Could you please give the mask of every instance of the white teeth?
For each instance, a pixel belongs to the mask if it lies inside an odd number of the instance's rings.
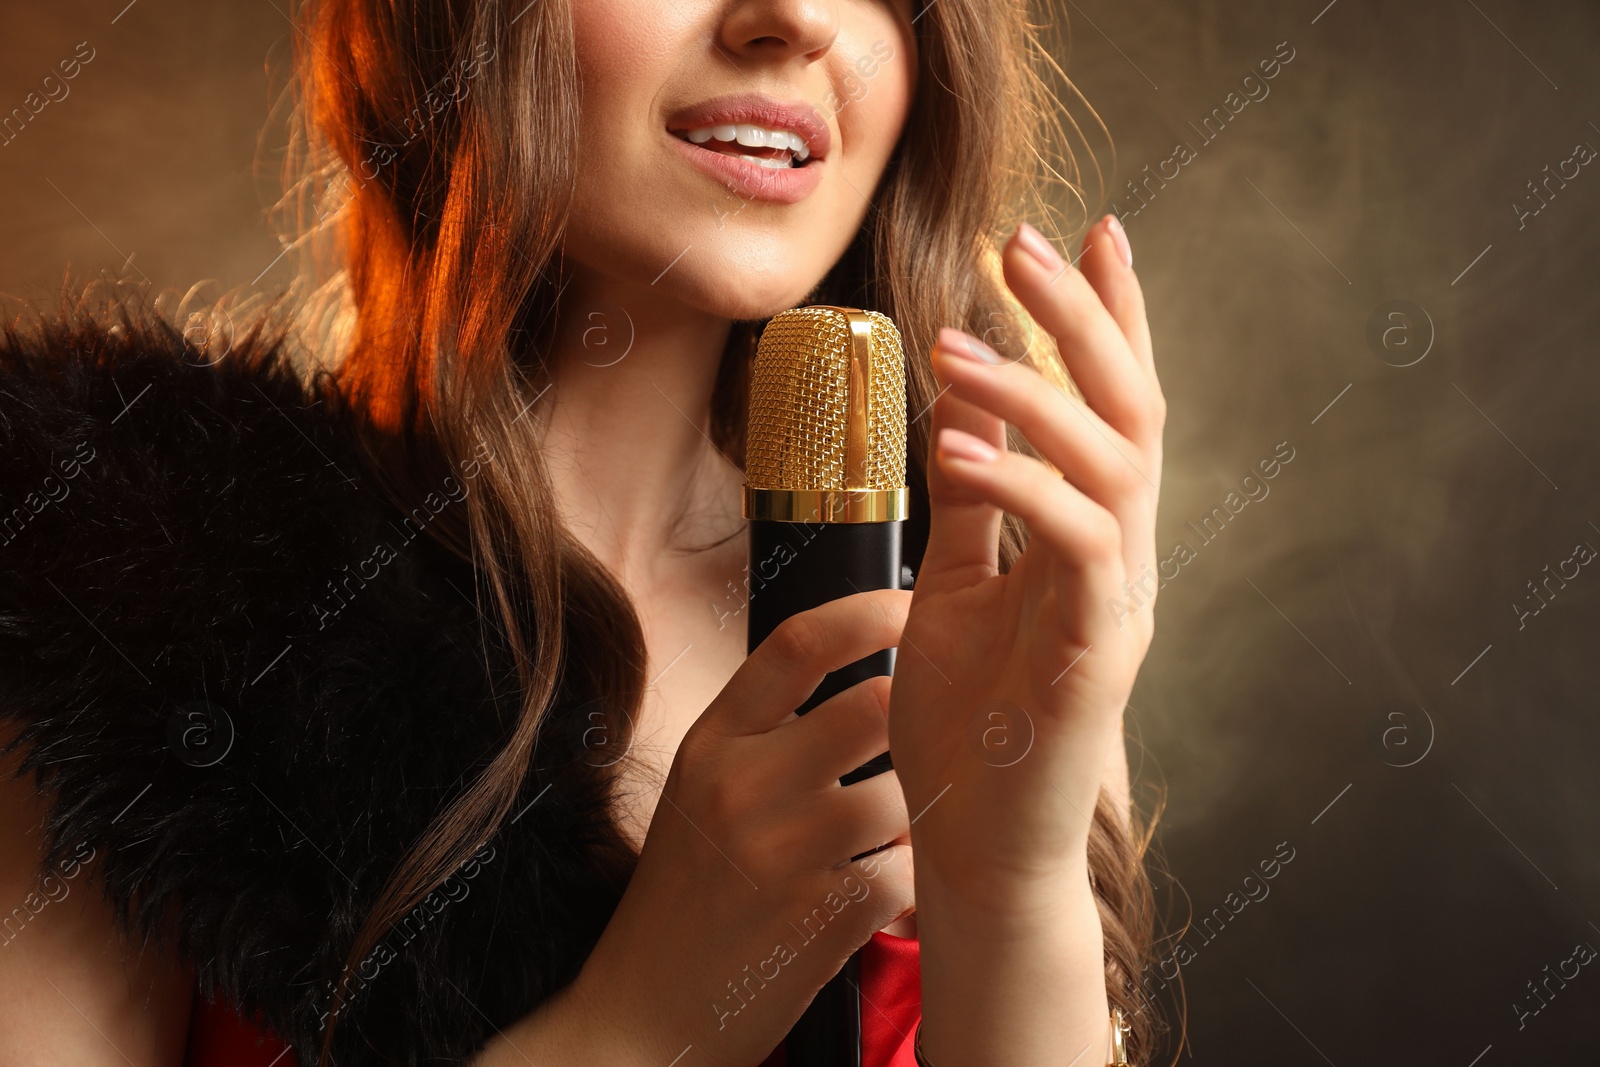
[[[721,142],[736,143],[745,147],[772,148],[789,151],[795,161],[802,163],[809,159],[811,153],[803,137],[793,131],[772,129],[748,123],[705,126],[686,131],[685,136],[693,144],[703,144],[714,139]],[[750,157],[756,162],[774,169],[781,169],[791,166],[787,160]]]

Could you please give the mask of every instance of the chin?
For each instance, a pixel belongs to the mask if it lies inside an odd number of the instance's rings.
[[[732,320],[762,320],[801,304],[825,277],[849,243],[853,232],[808,226],[798,218],[780,223],[769,220],[728,222],[721,227],[705,222],[700,212],[664,210],[649,220],[588,219],[581,215],[567,225],[567,253],[601,278],[609,277],[637,292],[658,294],[709,314]],[[663,275],[660,265],[673,264]]]
[[[827,265],[806,263],[803,267],[787,254],[764,251],[758,266],[733,256],[701,266],[691,275],[687,274],[678,281],[682,300],[710,314],[734,320],[762,320],[799,305],[816,287],[826,274]]]
[[[741,288],[741,292],[721,294],[716,307],[706,309],[719,316],[734,320],[766,320],[784,311],[801,305],[814,286],[814,282],[808,285],[777,291],[751,291]]]

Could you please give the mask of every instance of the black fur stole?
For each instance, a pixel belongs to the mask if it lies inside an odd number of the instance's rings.
[[[362,467],[345,414],[299,379],[276,344],[244,338],[214,366],[187,347],[178,332],[152,317],[109,328],[55,318],[44,331],[0,337],[0,713],[18,725],[26,770],[37,772],[50,797],[47,872],[78,864],[100,876],[125,928],[137,938],[174,936],[206,997],[224,996],[293,1045],[303,1067],[315,1063],[333,982],[377,893],[424,828],[500,748],[514,712],[515,675],[475,606],[473,567],[424,534],[434,504],[402,514]],[[335,1064],[455,1064],[573,978],[616,906],[634,858],[607,815],[607,792],[574,737],[583,724],[573,716],[543,739],[510,822],[370,953],[356,974],[353,1002],[336,1031]],[[455,507],[475,472],[465,468],[429,499]]]

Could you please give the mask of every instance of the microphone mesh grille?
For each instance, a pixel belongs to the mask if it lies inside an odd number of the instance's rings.
[[[853,337],[846,312],[834,308],[808,307],[784,311],[770,320],[761,336],[751,376],[745,471],[747,485],[768,489],[892,489],[906,486],[906,394],[902,337],[890,317],[877,312],[867,311],[871,324],[866,485],[847,485],[848,370]]]

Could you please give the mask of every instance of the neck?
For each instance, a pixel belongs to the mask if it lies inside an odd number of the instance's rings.
[[[553,377],[544,426],[545,453],[554,489],[568,527],[620,580],[636,589],[663,580],[675,556],[726,541],[742,527],[738,496],[743,474],[715,448],[710,437],[711,400],[721,356],[731,328],[730,320],[706,314],[645,287],[621,286],[580,267],[561,298],[561,329],[547,360]]]

